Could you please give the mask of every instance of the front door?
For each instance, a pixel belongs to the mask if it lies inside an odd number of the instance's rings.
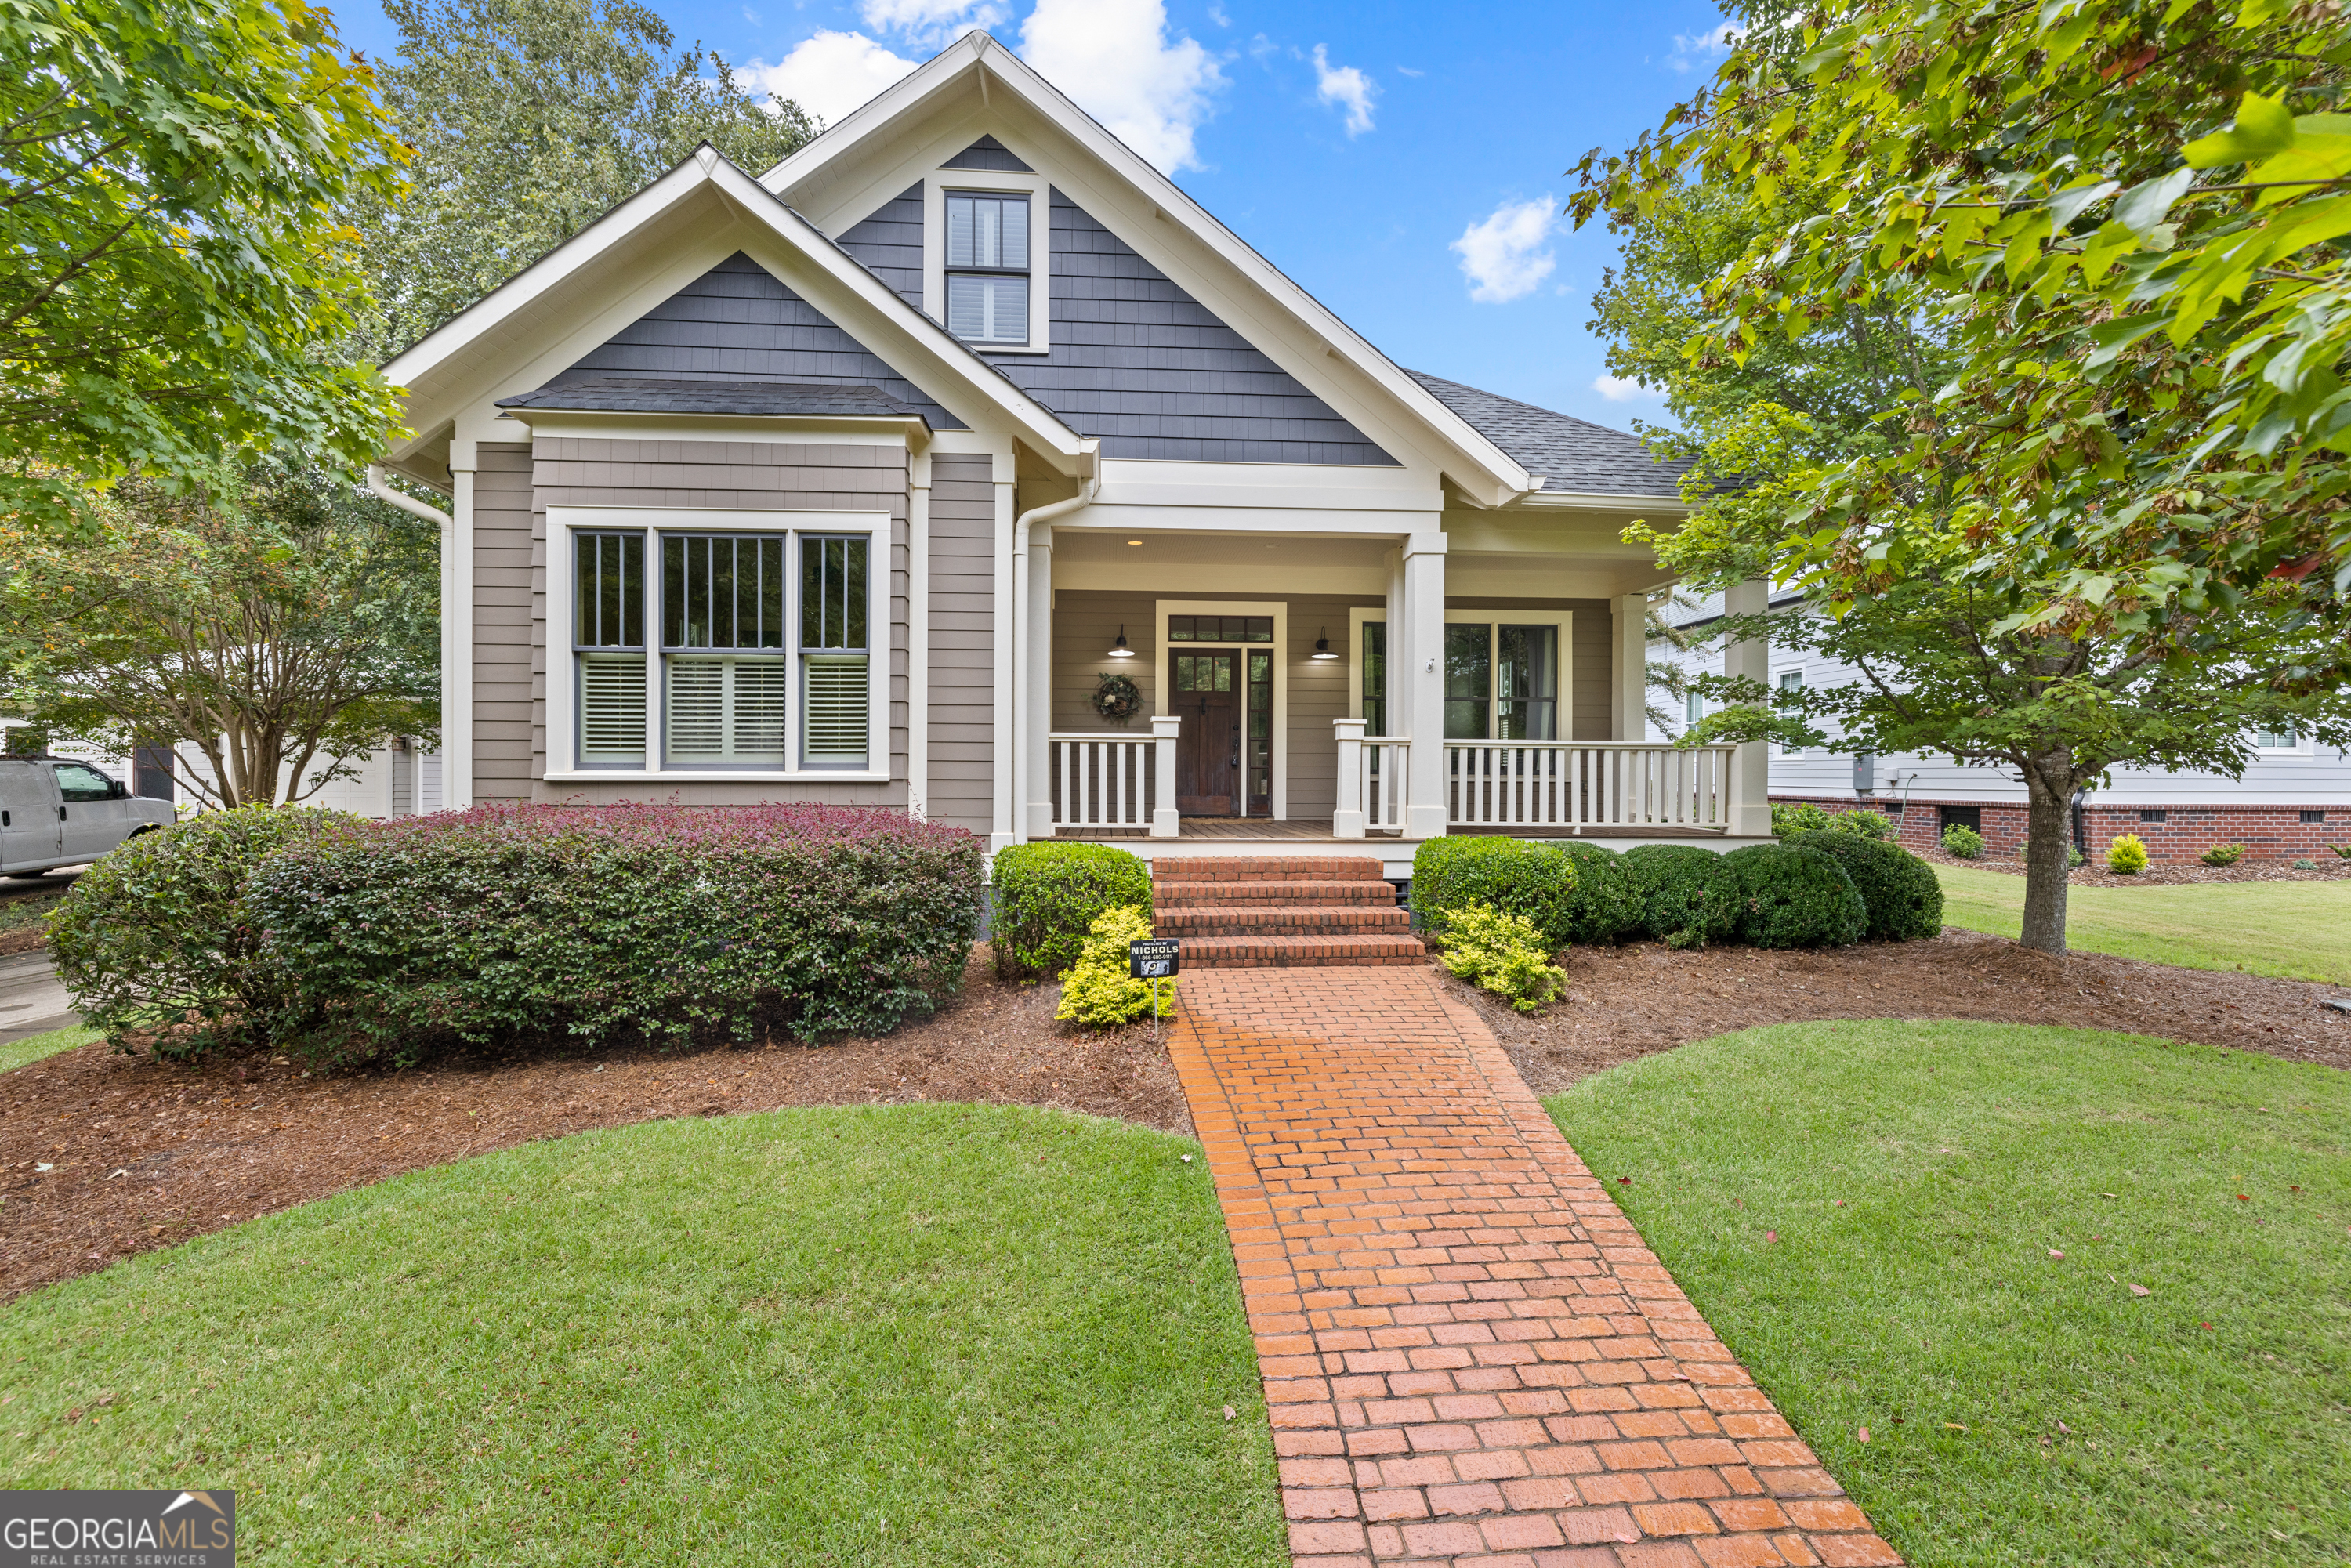
[[[1184,816],[1239,816],[1241,683],[1238,678],[1238,653],[1186,653],[1173,654],[1172,712],[1181,717],[1177,745],[1176,810]]]

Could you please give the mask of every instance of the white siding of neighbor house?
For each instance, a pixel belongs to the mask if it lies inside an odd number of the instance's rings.
[[[2351,757],[2337,748],[2314,747],[2306,738],[2297,752],[2262,752],[2236,781],[2220,774],[2125,767],[2115,768],[2108,789],[2091,792],[2091,803],[2141,804],[2153,808],[2200,805],[2351,805]],[[1912,796],[1924,800],[2022,803],[2027,793],[2021,780],[2002,768],[1962,766],[1947,758],[1906,755],[1876,757],[1872,774],[1880,798]],[[1775,747],[1770,762],[1770,789],[1774,796],[1850,797],[1855,793],[1854,757],[1817,747],[1799,754],[1782,755]],[[1774,645],[1770,666],[1774,685],[1783,672],[1800,671],[1808,688],[1832,687],[1861,680],[1859,670],[1813,653],[1794,653]],[[1662,641],[1650,644],[1649,658],[1696,672],[1720,673],[1722,654],[1720,639],[1710,639],[1679,653]],[[1719,613],[1719,594],[1677,611],[1676,620],[1692,621]],[[1651,692],[1652,701],[1680,717],[1677,703],[1661,691]],[[1651,739],[1672,738],[1651,722],[1646,730]]]

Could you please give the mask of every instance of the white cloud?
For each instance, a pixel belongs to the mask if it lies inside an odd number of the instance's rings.
[[[1478,302],[1501,303],[1520,298],[1535,290],[1556,266],[1552,254],[1541,248],[1556,227],[1559,214],[1556,203],[1549,195],[1523,202],[1503,202],[1489,216],[1470,225],[1449,247],[1459,255],[1461,269],[1470,283],[1470,298]]]
[[[1405,77],[1416,78],[1424,77],[1426,72],[1423,69],[1401,66],[1396,66],[1397,72]]]
[[[1687,73],[1700,65],[1709,65],[1727,57],[1739,41],[1741,30],[1726,20],[1702,34],[1695,36],[1676,35],[1674,41],[1674,52],[1667,63],[1677,72]]]
[[[876,30],[893,32],[926,47],[939,48],[970,29],[993,27],[1009,19],[1010,12],[1001,0],[863,0],[860,14],[867,26]]]
[[[1221,5],[1212,3],[1208,7],[1207,14],[1211,23],[1219,27],[1229,27],[1231,24],[1229,16]]]
[[[755,60],[743,70],[749,82],[775,98],[793,99],[826,124],[835,123],[915,68],[916,61],[902,57],[863,34],[822,30],[795,47],[781,62],[768,66]]]
[[[1326,106],[1343,106],[1345,112],[1344,129],[1350,139],[1373,129],[1374,106],[1380,89],[1354,67],[1334,67],[1330,64],[1325,45],[1316,44],[1311,56],[1317,74],[1317,99]]]
[[[1609,402],[1617,402],[1638,401],[1654,398],[1658,394],[1638,381],[1603,374],[1593,381],[1592,388]]]
[[[1169,43],[1163,0],[1040,0],[1022,25],[1020,52],[1025,59],[1147,162],[1170,173],[1198,165],[1193,134],[1211,111],[1210,96],[1224,81],[1216,62],[1197,41],[1184,37]]]

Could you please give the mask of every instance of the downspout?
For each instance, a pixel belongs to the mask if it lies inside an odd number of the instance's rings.
[[[1031,602],[1029,549],[1032,526],[1072,513],[1092,503],[1099,493],[1099,442],[1086,443],[1086,471],[1077,496],[1040,506],[1017,516],[1014,522],[1014,622],[1011,648],[1017,677],[1013,684],[1013,831],[1016,841],[1027,842],[1029,775],[1034,726],[1047,723],[1050,716],[1035,714],[1034,689],[1050,681],[1050,670],[1040,673],[1030,669],[1029,650],[1034,616],[1050,617],[1051,605],[1037,606]]]
[[[440,597],[437,618],[440,625],[441,704],[444,731],[458,708],[452,699],[462,653],[470,669],[470,651],[456,648],[456,625],[448,611],[455,573],[461,563],[455,562],[455,529],[453,516],[392,486],[380,463],[370,463],[365,472],[370,493],[414,517],[435,525],[439,531]],[[452,752],[444,735],[438,749],[444,760],[444,796],[446,802],[451,773],[447,761]],[[411,759],[416,776],[421,781],[422,754]],[[418,798],[421,803],[421,782],[417,783]]]

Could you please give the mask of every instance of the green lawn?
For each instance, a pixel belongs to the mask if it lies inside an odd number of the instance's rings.
[[[2311,1564],[2351,1561],[2351,1073],[2180,1042],[2061,1029],[1873,1021],[1770,1027],[1706,1041],[1600,1072],[1548,1103],[1560,1125],[1711,1323],[1913,1565]]]
[[[0,1309],[0,1357],[16,1397],[0,1414],[0,1470],[14,1487],[212,1486],[237,1489],[244,1563],[369,1563],[1288,1565],[1269,1435],[1228,1244],[1196,1144],[1120,1124],[1025,1109],[939,1106],[809,1110],[651,1124],[529,1145],[359,1190],[131,1261]]]
[[[102,1037],[98,1030],[77,1026],[30,1036],[16,1041],[0,1043],[0,1071],[5,1071],[88,1043]]]
[[[2075,948],[2179,966],[2351,984],[2351,883],[2298,881],[2105,887],[2075,885],[2068,889],[2067,943]],[[2024,885],[2022,875],[1938,863],[1947,924],[2014,938],[2020,934]]]

